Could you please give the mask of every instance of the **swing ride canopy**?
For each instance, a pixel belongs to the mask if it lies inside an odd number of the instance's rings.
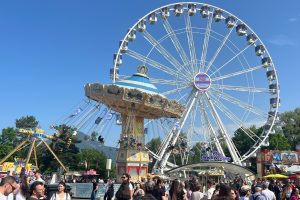
[[[139,72],[124,80],[120,81],[115,84],[107,85],[96,83],[89,84],[85,85],[85,92],[86,96],[92,99],[100,102],[106,105],[111,109],[122,114],[129,113],[133,109],[135,109],[136,116],[142,116],[149,119],[154,119],[162,117],[179,118],[186,108],[180,104],[176,101],[169,100],[163,96],[157,93],[157,88],[151,82],[146,74],[147,67],[141,66],[139,68],[143,68],[144,70],[139,69]]]

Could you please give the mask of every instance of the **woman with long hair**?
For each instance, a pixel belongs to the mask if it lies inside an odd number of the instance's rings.
[[[30,196],[30,189],[29,187],[30,177],[26,175],[22,175],[19,185],[20,185],[19,190],[16,194],[15,199],[18,200],[25,200],[29,198]]]
[[[187,200],[187,197],[183,189],[183,185],[181,183],[178,179],[176,179],[172,181],[171,187],[169,192],[170,194],[170,200]]]
[[[59,181],[58,187],[58,191],[53,194],[50,200],[71,200],[71,198],[70,194],[66,192],[66,185],[65,183],[61,181],[60,183]]]
[[[144,191],[141,186],[141,183],[137,182],[139,183],[136,183],[136,185],[133,195],[133,200],[142,200],[142,197],[145,195]]]

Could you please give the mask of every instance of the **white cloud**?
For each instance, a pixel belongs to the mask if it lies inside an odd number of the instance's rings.
[[[287,19],[291,22],[294,22],[298,21],[298,18],[294,17]]]
[[[295,40],[285,35],[276,35],[274,36],[270,39],[269,40],[270,43],[275,45],[282,46],[294,46],[298,45],[298,41]]]

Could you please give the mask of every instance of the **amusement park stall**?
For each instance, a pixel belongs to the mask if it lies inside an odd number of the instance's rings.
[[[292,173],[299,172],[300,170],[300,149],[296,150],[298,151],[290,151],[268,150],[262,150],[258,153],[257,158],[257,172],[259,177],[261,177],[270,173],[288,173],[286,172]]]

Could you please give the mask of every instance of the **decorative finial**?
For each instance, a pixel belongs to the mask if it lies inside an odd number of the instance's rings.
[[[138,73],[142,74],[147,75],[148,71],[148,68],[145,66],[142,65],[137,68]]]

